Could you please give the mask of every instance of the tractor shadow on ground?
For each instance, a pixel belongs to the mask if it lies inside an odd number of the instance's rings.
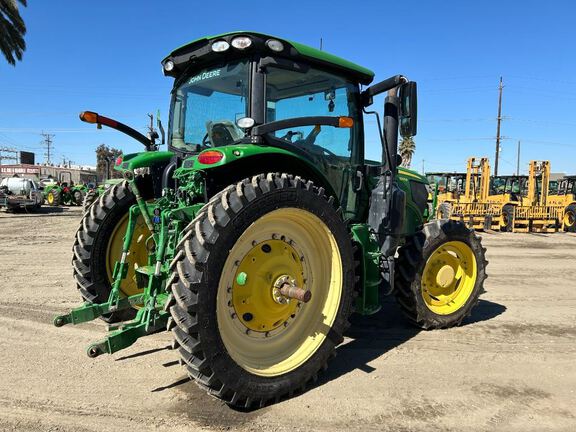
[[[375,370],[369,363],[411,339],[422,330],[410,324],[400,310],[394,299],[389,298],[384,301],[382,308],[377,314],[370,316],[354,315],[351,320],[353,324],[344,336],[352,340],[337,348],[337,357],[330,362],[328,370],[321,375],[316,383],[304,391],[304,394],[357,369],[369,373]],[[269,405],[263,408],[240,409],[231,407],[210,397],[187,377],[181,376],[175,382],[150,390],[154,393],[169,390],[176,390],[182,399],[171,408],[175,412],[182,414],[199,425],[206,427],[215,427],[228,429],[242,426],[248,424],[257,417],[265,412]],[[507,309],[504,305],[481,299],[470,315],[463,321],[462,326],[490,320],[501,314]],[[178,361],[164,363],[164,367],[176,366]],[[154,350],[142,352],[141,355],[151,354]],[[295,398],[302,394],[295,394]]]
[[[172,346],[168,345],[163,347],[142,351],[132,354],[120,357],[114,360],[117,361],[121,361],[135,358],[155,353],[161,351],[166,350],[170,350]]]
[[[419,329],[407,321],[394,299],[389,298],[384,301],[381,309],[377,314],[370,316],[354,315],[351,320],[352,325],[344,336],[353,340],[337,348],[337,356],[330,363],[327,371],[320,376],[318,381],[312,388],[321,386],[346,374],[358,369],[367,373],[371,373],[375,370],[369,363],[411,339],[424,330]],[[503,313],[507,309],[503,305],[486,300],[480,300],[472,311],[471,315],[465,318],[461,325],[465,326],[492,319]],[[448,330],[434,330],[438,331],[450,331]]]
[[[78,217],[78,212],[70,211],[70,209],[65,207],[60,207],[42,206],[41,208],[32,210],[21,209],[7,210],[3,210],[2,213],[7,215],[11,218],[33,217],[36,216],[57,215],[62,216],[71,216]]]

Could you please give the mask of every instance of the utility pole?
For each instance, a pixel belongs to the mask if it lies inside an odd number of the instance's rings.
[[[323,39],[321,36],[320,41],[320,48],[319,48],[321,52],[323,49]]]
[[[517,146],[517,166],[516,175],[519,176],[520,174],[520,154],[521,146],[521,142],[519,139]]]
[[[424,176],[425,172],[425,159],[422,159],[422,173]]]
[[[46,153],[44,154],[45,158],[45,164],[49,165],[51,162],[51,154],[53,149],[52,140],[52,138],[56,135],[42,132],[42,134],[41,134],[44,138],[43,144],[46,148]]]
[[[500,149],[500,133],[502,116],[501,115],[502,96],[503,84],[502,77],[500,77],[499,88],[498,112],[497,123],[496,147],[495,160],[495,168],[494,175],[497,176],[498,174],[499,155]]]

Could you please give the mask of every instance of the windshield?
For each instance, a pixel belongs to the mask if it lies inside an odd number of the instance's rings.
[[[207,147],[215,147],[230,144],[244,136],[243,131],[235,125],[239,118],[248,117],[249,73],[249,66],[247,60],[218,67],[207,68],[191,75],[182,82],[173,92],[169,133],[169,145],[173,148],[188,152],[196,152]]]

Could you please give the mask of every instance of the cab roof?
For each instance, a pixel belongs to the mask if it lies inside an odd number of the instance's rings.
[[[370,83],[374,77],[374,72],[368,69],[349,61],[324,51],[302,44],[267,34],[249,31],[236,31],[217,35],[203,37],[192,41],[173,50],[162,62],[162,64],[171,59],[177,59],[181,62],[187,62],[197,57],[196,51],[201,50],[200,53],[205,55],[211,53],[211,49],[205,50],[200,49],[211,46],[211,43],[220,40],[225,40],[228,42],[235,37],[240,36],[247,36],[253,38],[255,42],[255,46],[247,49],[247,51],[252,48],[262,50],[266,49],[264,42],[270,39],[280,40],[285,46],[285,49],[281,52],[273,52],[269,50],[268,54],[276,56],[291,58],[295,60],[301,58],[311,63],[326,66],[331,69],[334,69],[352,77],[359,82],[366,85]],[[213,53],[222,55],[223,53]]]

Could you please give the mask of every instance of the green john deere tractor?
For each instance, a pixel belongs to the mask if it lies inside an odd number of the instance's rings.
[[[67,172],[61,172],[59,178],[59,182],[46,185],[43,192],[45,200],[50,206],[71,205],[82,205],[85,195],[88,190],[86,186],[82,184],[74,185],[71,179],[72,176],[70,172],[66,171]]]
[[[82,112],[81,120],[120,130],[145,145],[146,152],[126,155],[114,165],[126,180],[109,188],[86,212],[77,232],[73,258],[74,275],[85,304],[53,320],[56,326],[81,323],[100,317],[112,324],[109,335],[87,347],[90,358],[119,351],[147,334],[166,329],[172,332],[175,348],[190,377],[211,394],[234,406],[253,407],[273,402],[305,388],[327,364],[348,327],[351,313],[372,314],[378,311],[382,294],[393,294],[409,319],[424,330],[459,325],[477,302],[484,281],[487,262],[479,238],[461,223],[445,220],[428,221],[426,177],[398,168],[398,128],[404,137],[416,134],[416,83],[398,75],[368,87],[375,75],[369,70],[335,56],[298,43],[258,33],[236,32],[198,39],[173,51],[162,62],[164,73],[174,78],[166,151],[158,151],[158,134],[144,136],[120,122],[92,112]],[[374,115],[380,125],[379,113],[366,111],[375,96],[386,92],[382,129],[365,131],[364,116]],[[381,136],[382,162],[365,159],[365,134]]]

